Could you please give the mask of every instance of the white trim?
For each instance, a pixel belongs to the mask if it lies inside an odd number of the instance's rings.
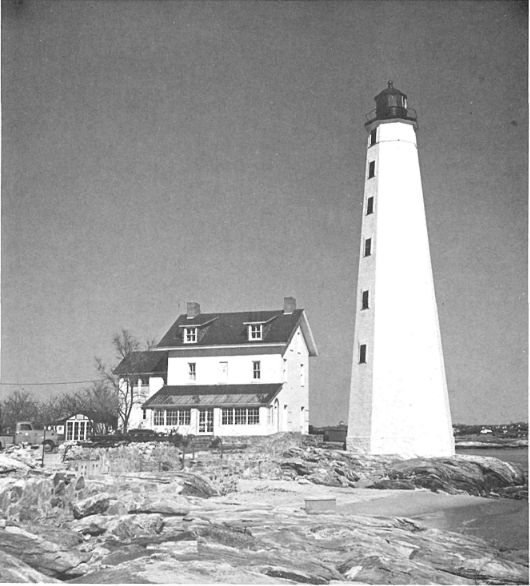
[[[159,350],[166,350],[164,351],[191,349],[189,350],[206,349],[214,349],[237,348],[245,348],[268,347],[278,347],[287,346],[286,342],[281,343],[276,343],[254,344],[250,343],[242,344],[230,345],[202,346],[198,345],[192,346],[188,345],[187,347],[182,346],[178,346],[166,347],[159,348]]]
[[[203,327],[210,324],[216,320],[219,319],[219,316],[216,317],[211,319],[205,322],[196,324],[185,324],[177,326],[180,328],[185,328],[196,327],[198,328]],[[187,318],[190,319],[196,319],[194,318]]]

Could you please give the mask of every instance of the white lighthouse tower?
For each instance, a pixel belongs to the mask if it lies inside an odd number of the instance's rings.
[[[454,455],[454,444],[430,255],[416,139],[417,120],[415,111],[407,108],[407,96],[389,84],[387,88],[375,97],[376,110],[368,115],[369,120],[365,125],[368,135],[361,249],[360,253],[347,445],[348,449],[365,451],[371,454],[396,454],[430,456]]]

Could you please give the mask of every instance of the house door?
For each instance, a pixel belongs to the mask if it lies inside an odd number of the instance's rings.
[[[213,433],[213,409],[209,409],[205,410],[199,410],[199,419],[198,434],[206,434]]]

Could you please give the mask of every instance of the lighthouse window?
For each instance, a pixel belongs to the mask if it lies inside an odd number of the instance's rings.
[[[361,309],[364,310],[369,308],[369,291],[367,290],[362,292],[362,304]]]
[[[367,201],[367,206],[366,215],[368,215],[373,214],[374,208],[374,197],[372,196],[373,197],[369,197]]]
[[[359,347],[359,363],[366,363],[366,359],[367,345],[365,344],[361,344]]]
[[[370,134],[370,146],[374,145],[376,144],[377,134],[377,130],[373,130]]]
[[[365,238],[364,255],[366,257],[367,257],[371,255],[372,249],[372,240],[371,238],[367,238],[366,240]]]
[[[369,179],[374,177],[375,175],[375,161],[371,161],[369,164],[369,175],[368,177]]]

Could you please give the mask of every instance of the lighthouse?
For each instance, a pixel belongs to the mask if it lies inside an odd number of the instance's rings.
[[[418,127],[416,112],[408,107],[406,95],[388,82],[388,87],[375,97],[376,109],[368,115],[365,127],[368,134],[361,242],[356,299],[355,329],[347,443],[347,448],[374,454],[396,454],[426,456],[448,456],[454,454],[454,443],[433,277],[421,180],[416,135]]]

